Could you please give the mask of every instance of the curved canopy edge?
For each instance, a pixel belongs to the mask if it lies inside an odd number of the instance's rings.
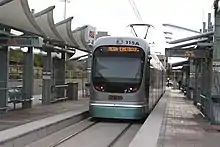
[[[35,20],[39,26],[41,26],[42,29],[49,38],[59,41],[64,41],[58,32],[55,25],[53,17],[53,11],[55,7],[56,6],[52,6],[50,7],[49,7],[35,14],[34,15]]]
[[[57,29],[59,33],[66,42],[67,43],[73,46],[78,47],[79,47],[72,35],[71,25],[73,17],[70,17],[62,21],[55,24],[56,28]]]
[[[30,11],[29,5],[27,0],[3,0],[1,1],[0,10],[0,23],[4,25],[6,25],[24,32],[26,32],[34,34],[41,36],[45,36],[45,34],[42,30],[37,24],[33,17],[33,16]]]
[[[55,24],[54,21],[53,15],[53,11],[55,8],[55,6],[51,6],[35,14],[32,14],[29,7],[28,2],[28,0],[1,0],[0,3],[0,24],[7,26],[11,28],[19,31],[24,32],[24,35],[31,34],[43,37],[43,38],[47,38],[63,42],[68,45],[73,47],[74,48],[83,52],[90,52],[95,39],[95,31],[96,31],[95,27],[94,27],[87,25],[84,26],[76,29],[72,31],[71,29],[72,21],[73,17],[70,17],[62,21]]]

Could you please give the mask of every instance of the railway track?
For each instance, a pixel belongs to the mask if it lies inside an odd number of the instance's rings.
[[[36,147],[40,146],[49,147],[70,147],[74,146],[87,147],[85,146],[94,147],[124,147],[128,146],[128,145],[135,135],[141,126],[141,124],[139,123],[123,121],[100,120],[89,118],[87,118],[87,119],[66,128],[65,129],[55,133],[33,143],[26,146],[24,147]]]
[[[131,127],[134,124],[132,123],[118,123],[112,122],[94,121],[93,123],[77,132],[68,136],[57,143],[54,145],[49,147],[57,147],[80,146],[88,146],[88,145],[92,147],[100,146],[101,147],[114,147],[117,142],[121,139]],[[114,129],[114,131],[112,131],[112,129],[118,126],[116,125],[121,126],[117,128],[119,129]],[[110,135],[108,137],[108,134],[112,134]],[[98,135],[93,135],[96,134]]]
[[[90,128],[99,122],[100,121],[94,121],[93,123],[76,132],[70,135],[56,143],[48,147],[56,147],[68,140],[69,140],[75,136],[76,136],[86,130]],[[90,118],[89,118],[90,120],[92,119]]]
[[[128,127],[125,127],[125,128],[121,133],[116,136],[116,138],[106,147],[113,147],[118,140],[119,140],[121,136],[123,136],[124,133],[128,131],[127,130],[132,126],[132,123],[131,123],[126,126]]]
[[[100,121],[96,121],[94,122],[88,126],[79,131],[75,133],[70,135],[67,137],[63,139],[51,146],[49,147],[57,147],[63,143],[78,135],[83,132],[87,130],[98,123]],[[132,126],[132,123],[129,124],[116,136],[115,137],[109,144],[109,145],[106,146],[108,147],[113,147],[115,144],[120,138],[121,137],[125,134],[128,129]]]

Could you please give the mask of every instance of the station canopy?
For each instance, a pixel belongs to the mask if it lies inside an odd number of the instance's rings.
[[[67,46],[75,49],[77,53],[73,56],[79,56],[87,54],[91,51],[94,40],[95,40],[96,28],[92,26],[87,25],[77,28],[73,31],[71,28],[73,17],[70,17],[60,22],[56,23],[54,22],[53,13],[55,6],[51,6],[35,14],[32,14],[27,0],[0,0],[0,24],[11,27],[12,29],[17,30],[29,35],[39,36],[43,38],[63,43]]]

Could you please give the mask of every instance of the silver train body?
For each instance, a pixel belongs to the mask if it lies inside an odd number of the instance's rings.
[[[134,37],[120,37],[100,37],[95,43],[92,58],[91,78],[90,95],[90,104],[89,108],[91,117],[100,118],[129,119],[141,119],[146,117],[157,103],[162,96],[165,91],[166,74],[165,69],[160,61],[157,56],[150,51],[150,48],[146,41],[142,39]]]

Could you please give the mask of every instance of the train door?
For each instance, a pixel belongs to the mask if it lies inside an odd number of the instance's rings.
[[[148,107],[149,108],[150,93],[149,91],[150,89],[150,62],[147,58],[145,69],[145,82],[144,80],[145,86],[144,84],[145,88],[145,93],[146,103],[148,104],[146,104]]]
[[[159,94],[159,87],[160,83],[159,82],[160,78],[159,71],[157,68],[155,71],[156,78],[155,81],[156,81],[155,90],[155,95],[153,103],[154,104],[158,98]]]
[[[150,108],[152,108],[153,102],[154,97],[155,99],[155,91],[156,79],[156,75],[155,70],[152,66],[150,69],[150,89],[149,93],[150,91],[149,101],[150,105],[149,103]]]

